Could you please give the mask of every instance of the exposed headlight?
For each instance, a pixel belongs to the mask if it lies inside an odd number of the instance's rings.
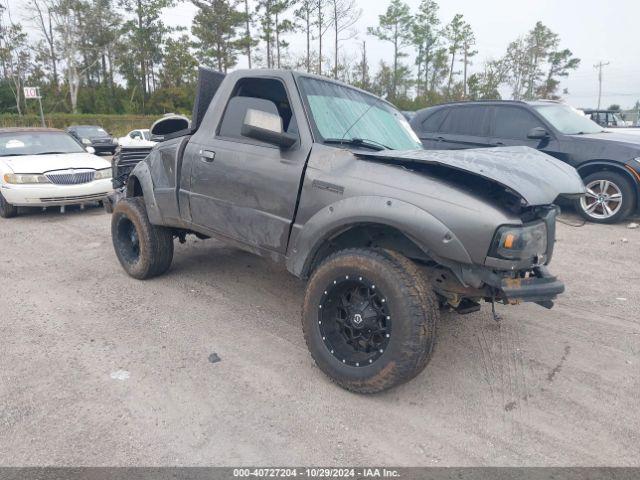
[[[3,178],[6,183],[13,184],[33,184],[50,183],[46,176],[39,174],[5,174]]]
[[[112,178],[112,170],[111,168],[107,168],[105,169],[101,169],[96,171],[94,178],[96,180],[107,179]]]
[[[545,255],[547,251],[547,228],[545,222],[536,222],[536,223],[524,226],[517,227],[511,226],[505,226],[498,228],[494,238],[490,255],[499,258],[510,260],[523,260],[540,256]]]
[[[82,138],[82,140],[81,140],[83,144],[87,145],[91,145],[91,143],[92,143],[90,139],[86,138]]]

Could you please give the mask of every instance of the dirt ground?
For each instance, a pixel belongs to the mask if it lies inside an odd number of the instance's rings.
[[[640,284],[638,270],[640,229],[630,230],[624,225],[571,227],[560,223],[555,257],[550,268],[566,282],[567,291],[550,311],[536,305],[498,306],[503,321],[496,325],[486,304],[480,313],[465,316],[443,315],[434,359],[423,373],[406,385],[376,396],[359,396],[337,388],[315,367],[304,343],[299,320],[304,284],[266,261],[210,240],[176,244],[174,263],[167,276],[142,282],[129,278],[120,267],[111,247],[109,216],[97,207],[83,211],[31,211],[13,219],[0,221],[0,465],[230,465],[561,466],[640,466]],[[208,361],[214,352],[222,361]]]

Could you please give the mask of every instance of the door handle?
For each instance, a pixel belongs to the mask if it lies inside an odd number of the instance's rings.
[[[437,138],[436,136],[436,141],[441,142],[445,140],[444,137],[440,136],[438,136]]]
[[[206,162],[213,162],[215,159],[215,152],[208,150],[200,150],[199,153],[201,159]]]
[[[498,146],[503,146],[506,145],[502,142],[495,142],[495,145]]]

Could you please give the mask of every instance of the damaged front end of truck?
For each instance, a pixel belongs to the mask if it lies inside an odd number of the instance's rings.
[[[358,153],[358,158],[402,167],[411,171],[433,177],[499,208],[513,220],[495,227],[489,220],[485,228],[495,231],[483,258],[476,257],[471,265],[435,255],[423,263],[423,267],[441,301],[459,313],[470,313],[479,309],[481,299],[492,303],[517,304],[523,302],[533,302],[550,309],[553,305],[553,300],[564,291],[564,285],[547,267],[552,258],[555,243],[556,221],[560,208],[555,204],[561,197],[572,199],[584,194],[585,188],[575,169],[544,154],[526,147],[500,148],[450,151],[389,151]],[[441,242],[451,241],[455,233],[447,232]],[[483,236],[479,228],[475,233],[479,242]],[[441,210],[440,216],[446,219],[448,214]]]

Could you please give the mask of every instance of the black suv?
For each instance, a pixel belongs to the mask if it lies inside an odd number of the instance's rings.
[[[528,146],[553,156],[575,167],[582,177],[587,188],[587,195],[576,202],[578,210],[587,220],[602,223],[612,223],[621,221],[634,211],[638,203],[640,192],[640,135],[605,132],[603,128],[571,107],[555,101],[484,101],[445,104],[419,111],[410,122],[426,149],[461,149],[504,146]]]

